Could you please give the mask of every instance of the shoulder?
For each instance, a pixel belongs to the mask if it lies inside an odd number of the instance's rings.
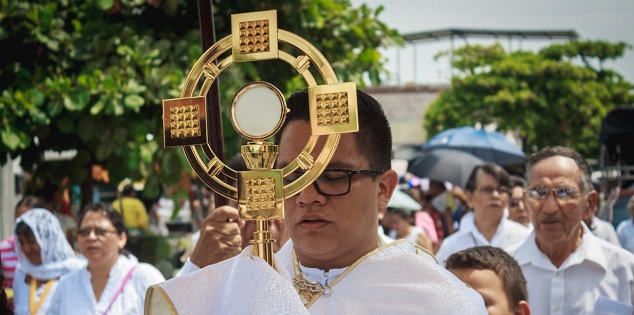
[[[623,221],[618,225],[617,230],[618,233],[622,233],[625,232],[626,229],[633,229],[634,227],[632,219],[626,219],[628,220]]]
[[[501,247],[507,247],[521,243],[530,235],[531,229],[521,224],[511,220],[505,219],[504,226],[502,232],[502,236],[503,240],[500,244]]]
[[[529,233],[525,240],[521,242],[515,244],[503,249],[508,253],[515,258],[520,265],[525,264],[535,257],[537,247],[535,243],[534,233],[530,232]]]
[[[153,284],[159,283],[165,281],[165,279],[161,272],[155,267],[149,264],[145,263],[139,263],[133,273],[133,277],[139,278],[145,280],[148,285]]]
[[[471,232],[472,231],[463,231],[461,232],[460,230],[450,235],[443,240],[440,246],[440,249],[444,248],[447,249],[451,248],[454,246],[460,245],[464,243],[464,239],[469,238],[470,238]]]
[[[609,264],[614,265],[613,264],[631,266],[629,267],[634,268],[634,254],[622,248],[600,238],[593,236],[592,241],[596,243],[599,247],[600,246]]]
[[[7,250],[14,250],[15,246],[14,240],[13,236],[10,237],[1,241],[0,244],[0,251],[1,249],[3,253]]]
[[[506,219],[505,223],[507,227],[507,228],[523,232],[528,233],[526,234],[530,233],[530,228],[527,227],[519,223],[509,219]]]
[[[361,263],[347,276],[354,287],[360,287],[369,281],[385,285],[366,288],[369,292],[374,292],[378,295],[385,294],[384,289],[388,288],[393,292],[400,287],[404,289],[396,300],[411,297],[411,303],[424,304],[430,303],[442,306],[443,313],[464,314],[478,310],[483,314],[485,314],[482,298],[479,294],[458,279],[450,272],[437,263],[433,256],[428,252],[410,242],[401,239],[384,247],[368,258],[367,264]],[[459,305],[451,301],[462,301]],[[425,286],[419,286],[422,282]]]
[[[57,287],[55,290],[56,295],[66,295],[70,292],[76,292],[82,290],[81,281],[81,270],[77,270],[70,273],[64,275],[59,279]]]
[[[127,203],[134,204],[134,206],[144,206],[142,201],[136,198],[132,197],[129,197],[124,199],[126,202]]]

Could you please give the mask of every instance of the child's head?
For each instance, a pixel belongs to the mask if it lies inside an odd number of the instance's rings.
[[[511,256],[501,249],[488,246],[479,246],[460,251],[451,255],[445,262],[445,267],[460,279],[482,295],[489,315],[500,314],[530,314],[527,298],[526,281],[518,264]]]

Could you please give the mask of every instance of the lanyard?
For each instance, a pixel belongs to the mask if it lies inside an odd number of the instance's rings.
[[[39,299],[37,303],[35,302],[36,296],[36,291],[37,281],[35,277],[31,277],[30,282],[30,296],[29,298],[30,314],[35,315],[42,305],[50,291],[56,279],[52,279],[48,280],[45,286],[44,290]]]
[[[131,276],[137,265],[136,265],[130,269],[126,276],[123,280],[120,286],[114,295],[104,313],[104,315],[108,313],[114,302],[115,301],[122,291],[125,285],[131,277]]]

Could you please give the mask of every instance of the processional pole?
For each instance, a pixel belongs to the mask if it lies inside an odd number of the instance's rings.
[[[210,146],[220,160],[224,160],[225,155],[224,148],[224,143],[222,125],[222,116],[219,87],[219,80],[217,79],[211,84],[210,92],[206,94],[207,113],[211,113],[212,119],[207,120],[208,128],[211,132],[211,137]],[[202,51],[205,52],[216,43],[212,0],[198,0],[199,24],[201,36],[201,41]],[[228,200],[214,191],[215,197],[214,199],[216,208],[228,204]],[[217,60],[212,60],[213,63],[217,65]],[[207,209],[203,209],[205,214]]]

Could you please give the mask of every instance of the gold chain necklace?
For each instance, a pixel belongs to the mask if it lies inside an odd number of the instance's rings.
[[[332,290],[331,286],[323,286],[318,282],[313,282],[307,279],[305,279],[300,269],[298,260],[294,251],[293,252],[293,261],[294,265],[295,277],[293,280],[293,284],[301,299],[303,304],[308,308],[311,305],[320,297],[323,295],[328,296],[331,294]]]
[[[55,279],[48,280],[45,286],[44,290],[39,299],[37,303],[35,302],[36,296],[36,291],[37,281],[35,277],[31,277],[30,282],[30,295],[29,299],[30,309],[30,313],[33,315],[37,314],[37,312],[40,308],[45,300],[55,281]]]

